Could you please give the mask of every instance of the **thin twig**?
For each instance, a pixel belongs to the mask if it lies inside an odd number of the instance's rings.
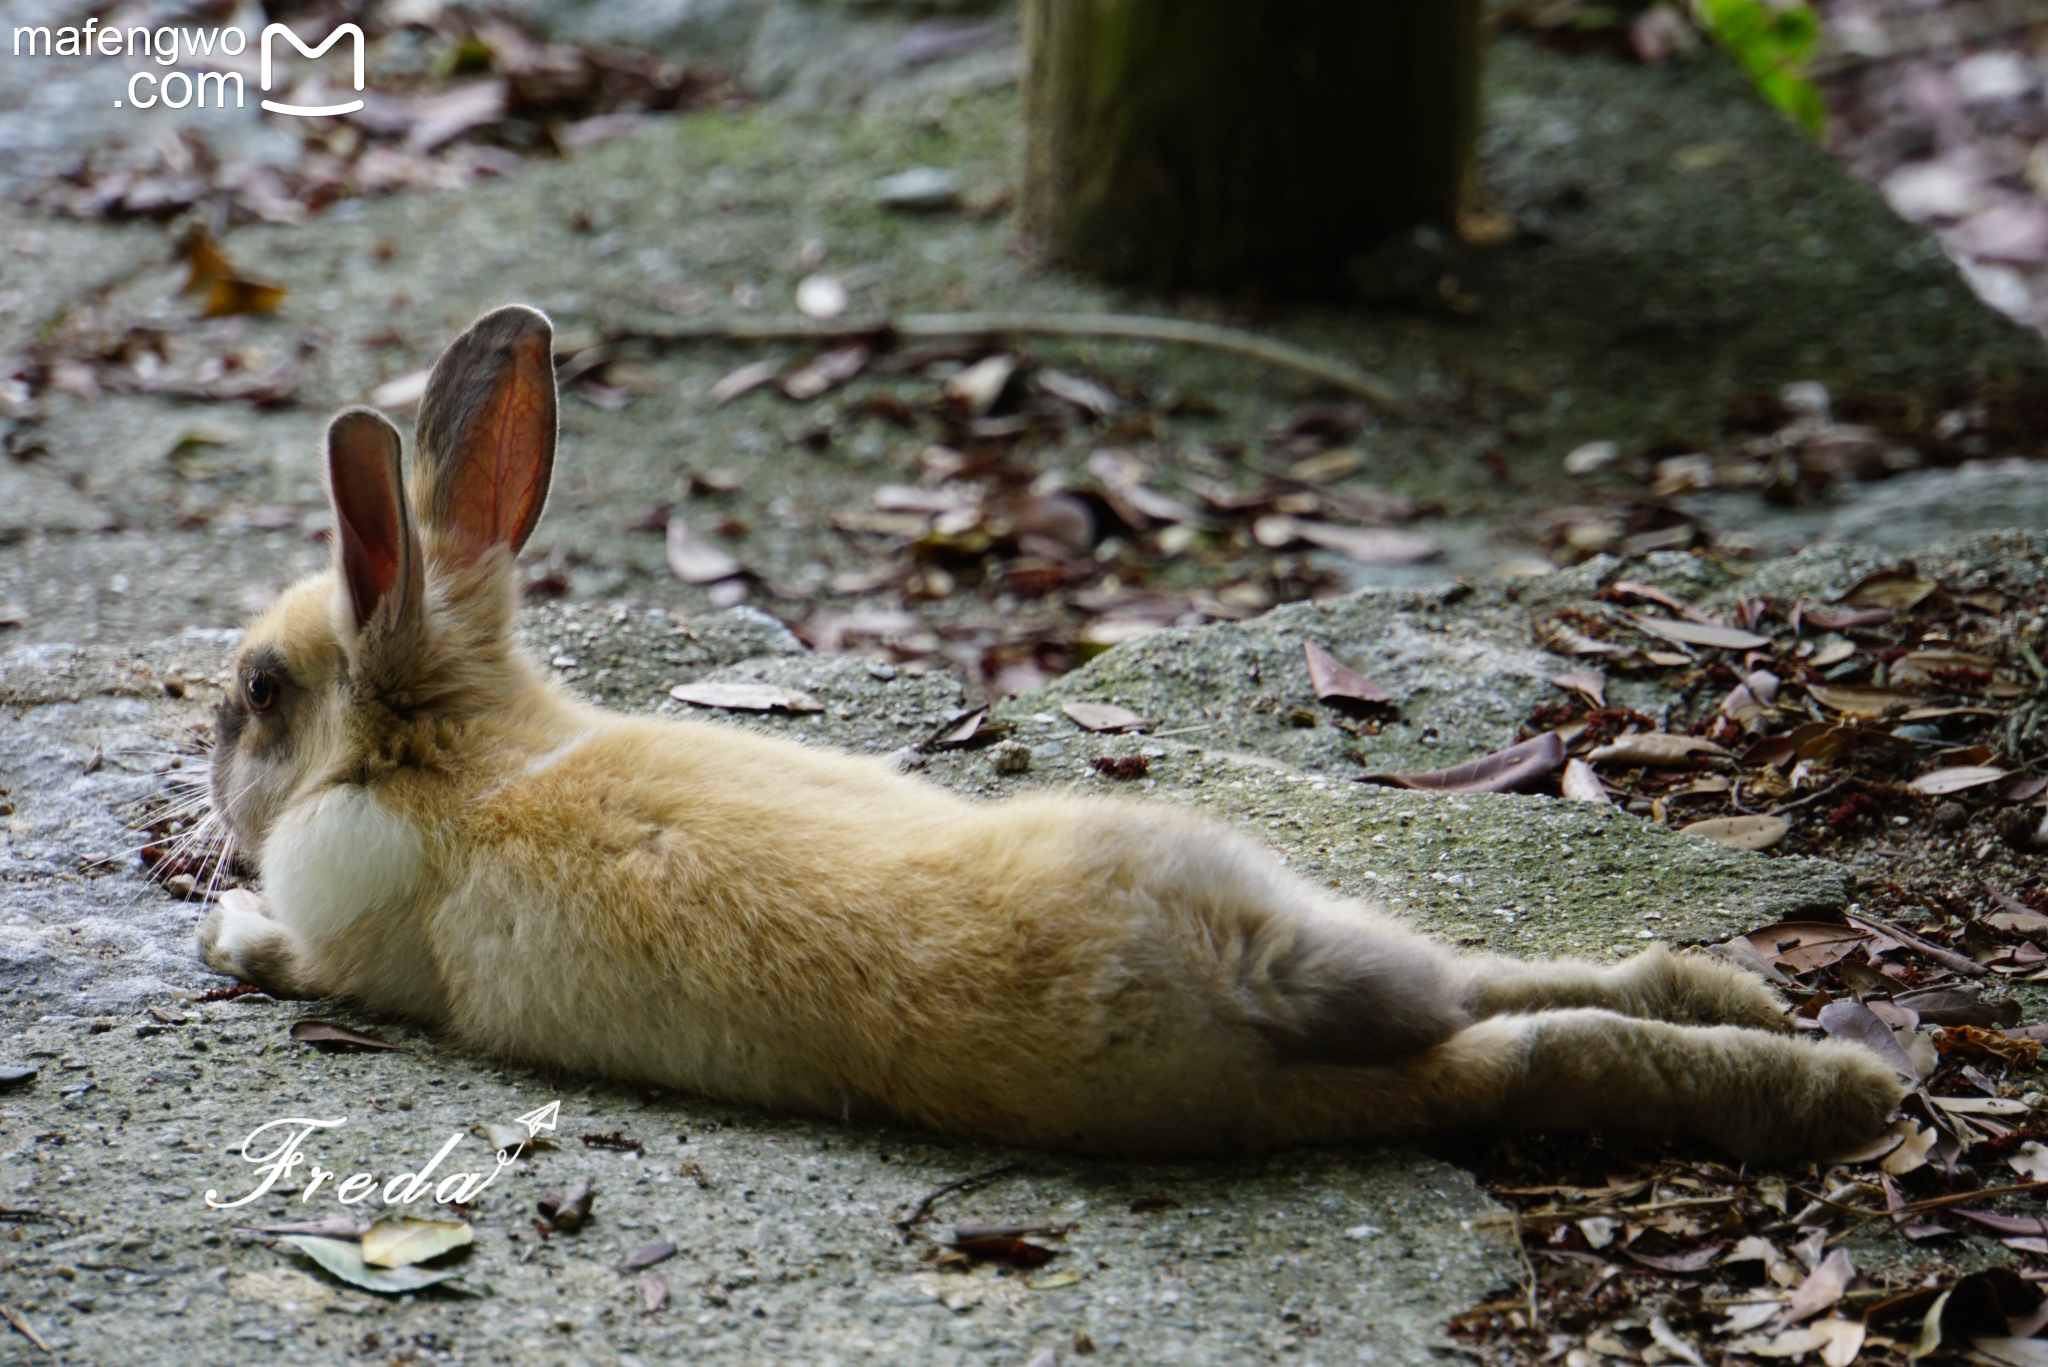
[[[981,1185],[998,1177],[1017,1170],[1022,1164],[1010,1162],[982,1172],[953,1180],[940,1186],[925,1196],[912,1207],[907,1214],[895,1222],[898,1228],[906,1234],[930,1216],[932,1207],[937,1201],[950,1194]]]
[[[1613,1206],[1591,1205],[1578,1209],[1551,1209],[1535,1211],[1511,1212],[1511,1218],[1533,1220],[1600,1218],[1612,1216],[1650,1214],[1668,1210],[1730,1204],[1743,1199],[1741,1194],[1681,1199],[1634,1206]],[[1497,1216],[1473,1222],[1477,1224],[1498,1224],[1502,1222]]]
[[[1523,1241],[1519,1218],[1511,1208],[1510,1216],[1513,1221],[1513,1237],[1516,1250],[1527,1278],[1527,1306],[1532,1330],[1539,1333],[1543,1330],[1539,1306],[1537,1273]]]
[[[1988,977],[1991,970],[1971,959],[1923,939],[1890,922],[1863,917],[1854,913],[1845,913],[1846,920],[1865,929],[1890,936],[1957,973],[1972,977]]]
[[[77,1220],[59,1212],[28,1209],[0,1208],[0,1220],[32,1222],[44,1222],[76,1224]]]
[[[1828,787],[1817,791],[1797,800],[1787,803],[1773,809],[1773,814],[1781,814],[1819,801],[1837,792],[1857,781],[1854,777],[1843,779]]]
[[[1339,359],[1253,332],[1184,320],[1131,315],[1019,312],[907,314],[860,323],[822,325],[797,316],[695,321],[641,315],[600,329],[604,343],[634,340],[666,345],[705,341],[830,343],[895,338],[985,338],[1010,335],[1154,342],[1191,346],[1243,357],[1298,373],[1392,411],[1405,405],[1393,384]]]

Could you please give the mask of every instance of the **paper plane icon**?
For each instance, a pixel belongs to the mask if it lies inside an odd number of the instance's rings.
[[[560,1105],[560,1101],[554,1101],[539,1109],[516,1118],[516,1122],[525,1126],[531,1139],[542,1129],[553,1131],[556,1127]]]

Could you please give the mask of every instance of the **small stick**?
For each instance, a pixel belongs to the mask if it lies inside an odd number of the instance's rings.
[[[1513,1233],[1515,1246],[1523,1268],[1527,1276],[1527,1306],[1532,1330],[1539,1333],[1544,1330],[1539,1307],[1537,1273],[1523,1241],[1519,1219],[1511,1209],[1510,1216],[1514,1220]]]
[[[1832,795],[1855,782],[1855,777],[1843,779],[1828,787],[1773,809],[1775,815],[1811,804]]]
[[[907,1234],[916,1226],[930,1217],[932,1207],[937,1201],[950,1194],[983,1184],[995,1178],[1017,1170],[1022,1164],[1013,1162],[1004,1164],[980,1173],[956,1179],[940,1186],[921,1199],[906,1215],[895,1222],[899,1229]]]
[[[1925,940],[1890,922],[1865,918],[1853,913],[1844,913],[1847,920],[1868,930],[1890,936],[1957,973],[1972,977],[1989,976],[1990,970],[1973,960]]]
[[[41,1337],[20,1313],[5,1304],[0,1304],[0,1316],[4,1316],[13,1328],[44,1352],[54,1354],[56,1350]]]
[[[874,340],[890,336],[912,338],[983,338],[1011,335],[1159,342],[1205,348],[1258,361],[1298,373],[1392,411],[1403,408],[1402,396],[1391,383],[1338,359],[1249,331],[1183,320],[1118,314],[1071,314],[1020,312],[910,314],[867,322],[824,327],[800,317],[775,316],[752,319],[697,322],[641,316],[625,325],[600,329],[605,342],[633,340],[675,344],[702,341],[831,343]]]
[[[1744,1198],[1738,1195],[1691,1198],[1633,1206],[1605,1206],[1591,1205],[1578,1209],[1555,1209],[1519,1212],[1518,1219],[1537,1220],[1565,1219],[1572,1220],[1591,1217],[1648,1214],[1666,1210],[1732,1204]],[[1474,1222],[1476,1224],[1499,1224],[1501,1220],[1496,1217]]]

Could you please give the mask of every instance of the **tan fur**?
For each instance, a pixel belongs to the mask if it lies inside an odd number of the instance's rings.
[[[335,870],[336,887],[405,889],[338,910],[238,897],[209,916],[200,948],[215,968],[296,995],[339,995],[446,1028],[478,1049],[531,1063],[812,1112],[877,1115],[1011,1142],[1138,1154],[1194,1154],[1468,1130],[1598,1127],[1698,1133],[1747,1158],[1824,1155],[1873,1135],[1904,1090],[1882,1061],[1849,1045],[1787,1038],[1780,1005],[1763,984],[1717,961],[1653,950],[1615,967],[1460,956],[1295,877],[1252,841],[1173,806],[1051,795],[972,803],[872,762],[706,722],[624,717],[575,700],[516,644],[510,542],[460,564],[433,557],[413,615],[356,605],[334,571],[302,582],[253,625],[237,656],[238,681],[275,664],[284,698],[260,718],[224,709],[215,794],[258,863]],[[492,327],[531,350],[536,314],[504,309],[474,329],[463,373],[436,372],[422,417],[490,410]],[[413,490],[465,459],[552,459],[552,406],[544,439],[500,440],[496,455],[415,454]],[[346,863],[378,840],[392,852],[377,870]],[[343,789],[330,830],[305,815]],[[426,525],[427,544],[482,544]]]

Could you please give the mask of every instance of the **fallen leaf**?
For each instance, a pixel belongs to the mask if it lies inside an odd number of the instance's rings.
[[[1659,732],[1650,732],[1623,736],[1608,744],[1596,747],[1584,757],[1591,763],[1609,762],[1659,766],[1673,766],[1691,763],[1698,756],[1728,757],[1730,752],[1715,743],[1699,737]]]
[[[395,411],[402,411],[416,406],[422,399],[432,372],[425,368],[396,378],[378,386],[371,394],[371,402],[374,407]]]
[[[1093,381],[1054,370],[1042,369],[1036,373],[1036,383],[1043,391],[1080,408],[1098,418],[1106,418],[1114,415],[1121,407],[1117,396],[1105,387]]]
[[[1465,793],[1505,793],[1526,790],[1562,766],[1566,758],[1563,743],[1554,732],[1546,732],[1527,741],[1449,768],[1414,774],[1377,773],[1362,776],[1358,781],[1414,790]]]
[[[1631,620],[1644,631],[1681,644],[1711,648],[1745,650],[1766,647],[1772,644],[1770,638],[1737,628],[1685,620],[1632,616]]]
[[[1831,1308],[1841,1300],[1857,1273],[1846,1250],[1838,1248],[1831,1251],[1794,1291],[1790,1301],[1777,1323],[1780,1328],[1789,1327]]]
[[[969,366],[946,381],[943,390],[945,396],[966,416],[972,418],[982,417],[992,409],[1008,386],[1018,367],[1017,357],[999,352]]]
[[[274,313],[288,293],[283,287],[232,277],[218,277],[209,284],[203,308],[204,316],[211,318]]]
[[[755,390],[774,384],[781,371],[781,362],[773,360],[761,360],[744,365],[730,372],[714,384],[709,394],[713,407],[721,407]]]
[[[1806,608],[1801,613],[1801,621],[1827,631],[1839,631],[1884,625],[1890,621],[1896,613],[1888,608],[1837,609],[1829,608]]]
[[[1902,1176],[1927,1165],[1932,1150],[1941,1137],[1940,1132],[1930,1126],[1923,1126],[1911,1121],[1901,1121],[1908,1129],[1900,1144],[1879,1162],[1880,1171],[1892,1176]]]
[[[1621,1251],[1632,1260],[1646,1266],[1670,1272],[1696,1272],[1708,1267],[1732,1246],[1732,1241],[1722,1240],[1704,1244],[1677,1253],[1665,1255],[1651,1254],[1625,1247]]]
[[[1980,787],[2010,777],[2009,771],[1986,766],[1954,766],[1934,770],[1915,779],[1907,785],[1908,790],[1928,795],[1944,795]]]
[[[1700,1355],[1696,1347],[1677,1333],[1660,1314],[1652,1317],[1649,1326],[1653,1340],[1669,1354],[1696,1367],[1706,1367],[1705,1361]]]
[[[1064,714],[1084,729],[1096,733],[1115,733],[1146,730],[1157,725],[1155,721],[1120,706],[1081,701],[1063,703],[1062,710]]]
[[[1380,528],[1352,528],[1311,521],[1295,520],[1294,531],[1297,538],[1362,564],[1380,566],[1408,565],[1434,559],[1441,554],[1441,546],[1432,538],[1418,533]]]
[[[776,684],[749,682],[699,682],[671,687],[668,694],[675,700],[702,707],[730,710],[753,711],[785,710],[790,712],[811,713],[823,711],[823,704],[808,694]]]
[[[1807,694],[1830,710],[1852,716],[1878,718],[1911,708],[1915,701],[1912,697],[1887,689],[1809,684],[1805,685]]]
[[[2022,1005],[2016,1000],[2008,998],[1990,1002],[1981,1000],[1978,987],[1973,984],[1949,984],[1894,994],[1894,1005],[1914,1011],[1924,1023],[1943,1026],[1968,1025],[1995,1028],[2007,1027],[2017,1024],[2022,1014]]]
[[[735,557],[696,538],[682,517],[671,516],[666,524],[665,549],[667,565],[681,582],[698,585],[713,583],[741,574],[745,568]]]
[[[1881,608],[1898,611],[1910,610],[1931,595],[1939,587],[1904,570],[1879,571],[1867,576],[1848,589],[1837,601],[1850,607]]]
[[[1678,829],[1678,834],[1695,835],[1733,849],[1756,851],[1770,848],[1780,842],[1790,830],[1789,822],[1782,817],[1767,815],[1745,815],[1741,816],[1712,818],[1691,823]]]
[[[1834,1001],[1823,1007],[1817,1017],[1822,1030],[1830,1036],[1855,1042],[1877,1054],[1907,1081],[1920,1081],[1920,1071],[1913,1063],[1891,1029],[1864,1004],[1853,1001]]]
[[[2040,1216],[2012,1214],[1979,1210],[1959,1206],[1951,1209],[1950,1213],[2005,1235],[2048,1236],[2048,1220]]]
[[[1318,700],[1328,702],[1346,702],[1376,706],[1391,704],[1394,700],[1391,693],[1348,668],[1315,641],[1304,641],[1304,649],[1311,686]]]
[[[379,1222],[361,1237],[361,1255],[365,1263],[380,1267],[393,1268],[430,1260],[473,1243],[473,1231],[467,1223],[459,1221],[425,1220],[408,1216]]]
[[[638,1283],[642,1296],[644,1310],[650,1313],[658,1309],[668,1300],[669,1288],[665,1279],[658,1274],[649,1273],[640,1277]]]
[[[1824,922],[1788,922],[1779,923],[1756,930],[1743,937],[1761,958],[1795,974],[1803,974],[1836,962],[1872,938],[1868,932],[1850,926]]]
[[[594,1201],[594,1182],[588,1177],[581,1179],[564,1193],[552,1193],[542,1196],[536,1204],[537,1211],[557,1230],[573,1232],[588,1220]]]
[[[678,1250],[674,1243],[667,1241],[659,1241],[650,1244],[636,1251],[625,1260],[623,1267],[627,1270],[637,1270],[655,1265],[674,1255]]]
[[[359,1243],[351,1241],[305,1236],[285,1236],[278,1241],[305,1254],[326,1271],[348,1283],[381,1294],[402,1294],[442,1283],[458,1283],[453,1289],[468,1290],[458,1282],[465,1274],[461,1268],[432,1271],[411,1265],[387,1269],[374,1267],[365,1262]]]
[[[1613,805],[1610,796],[1595,770],[1583,760],[1572,758],[1567,760],[1561,782],[1561,792],[1564,799]]]
[[[1987,1361],[2002,1367],[2048,1367],[2048,1341],[2036,1338],[1977,1336],[1968,1340],[1979,1361]]]
[[[317,1020],[301,1020],[291,1025],[289,1033],[292,1040],[329,1051],[348,1049],[365,1049],[403,1051],[407,1046],[392,1043],[372,1034],[351,1029],[332,1022]]]
[[[1605,694],[1606,676],[1597,669],[1571,672],[1550,677],[1549,682],[1558,687],[1579,693],[1597,708],[1606,708]]]
[[[2006,1157],[2007,1164],[2025,1180],[2031,1182],[2048,1181],[2048,1148],[2037,1141],[2028,1140],[2018,1150]]]
[[[870,347],[864,343],[854,343],[822,351],[796,370],[782,378],[781,391],[790,399],[802,402],[813,400],[853,379],[864,370],[872,354]]]

